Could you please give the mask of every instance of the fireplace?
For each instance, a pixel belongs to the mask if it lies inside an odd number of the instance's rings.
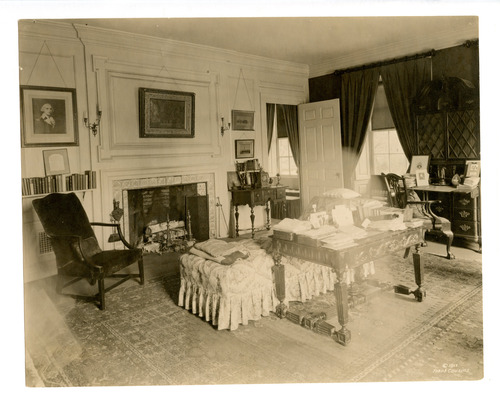
[[[190,230],[193,238],[197,241],[205,240],[215,235],[215,185],[214,174],[203,174],[176,175],[160,176],[126,179],[113,179],[113,198],[123,206],[123,229],[126,237],[133,245],[139,245],[143,242],[146,229],[155,224],[164,224],[169,221],[178,222],[186,231]],[[191,228],[187,230],[188,222],[188,213],[189,211]]]
[[[191,232],[189,236],[198,241],[208,240],[209,236],[208,205],[208,199],[206,193],[198,194],[198,190],[206,187],[206,183],[195,183],[193,184],[177,185],[127,190],[128,196],[128,206],[129,240],[133,245],[137,245],[144,240],[147,230],[154,229],[154,225],[162,224],[167,222],[171,224],[169,231],[177,226]],[[178,232],[181,237],[187,235],[182,232]]]

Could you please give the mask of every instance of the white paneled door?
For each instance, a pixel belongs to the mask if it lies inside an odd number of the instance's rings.
[[[298,105],[298,119],[300,142],[300,185],[302,206],[307,206],[312,197],[319,195],[330,189],[343,187],[343,174],[339,99]]]

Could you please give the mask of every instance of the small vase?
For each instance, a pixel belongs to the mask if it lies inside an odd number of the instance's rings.
[[[457,186],[460,184],[461,180],[460,181],[460,176],[457,174],[456,174],[452,177],[451,181],[452,185],[456,187]]]

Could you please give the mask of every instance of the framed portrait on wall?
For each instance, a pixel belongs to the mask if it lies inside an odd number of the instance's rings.
[[[22,147],[72,146],[78,146],[78,141],[77,108],[76,99],[76,90],[71,88],[44,87],[34,86],[20,86],[21,114],[21,141]]]
[[[139,114],[140,138],[193,138],[195,135],[195,94],[186,92],[143,88],[139,88]]]

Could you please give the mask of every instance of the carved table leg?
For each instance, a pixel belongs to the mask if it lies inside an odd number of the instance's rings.
[[[413,263],[414,267],[415,281],[418,287],[415,291],[412,292],[417,300],[420,302],[422,302],[427,294],[423,288],[424,276],[424,272],[423,265],[421,259],[420,249],[417,245],[416,251],[413,255]]]
[[[351,332],[345,327],[348,322],[348,292],[346,283],[341,281],[341,277],[337,273],[337,281],[334,286],[334,291],[336,300],[338,320],[341,326],[340,330],[336,332],[337,342],[345,346],[350,342],[351,338]]]
[[[239,218],[238,205],[235,205],[234,210],[235,208],[235,227],[236,237],[239,237]]]
[[[276,308],[276,315],[280,318],[285,318],[287,311],[287,307],[284,302],[286,296],[285,287],[285,268],[283,264],[281,264],[281,253],[277,252],[273,254],[274,263],[276,264],[272,268],[274,279],[275,289],[277,298],[280,302]]]
[[[402,285],[395,285],[394,288],[395,293],[407,295],[413,294],[417,301],[422,302],[427,294],[423,288],[424,273],[423,264],[421,260],[420,245],[417,244],[415,253],[413,253],[413,262],[414,270],[415,282],[418,286],[416,290],[412,291],[409,287]]]
[[[251,206],[251,212],[250,216],[251,222],[251,237],[253,240],[254,236],[254,221],[255,217],[254,212],[254,208],[255,207]]]

